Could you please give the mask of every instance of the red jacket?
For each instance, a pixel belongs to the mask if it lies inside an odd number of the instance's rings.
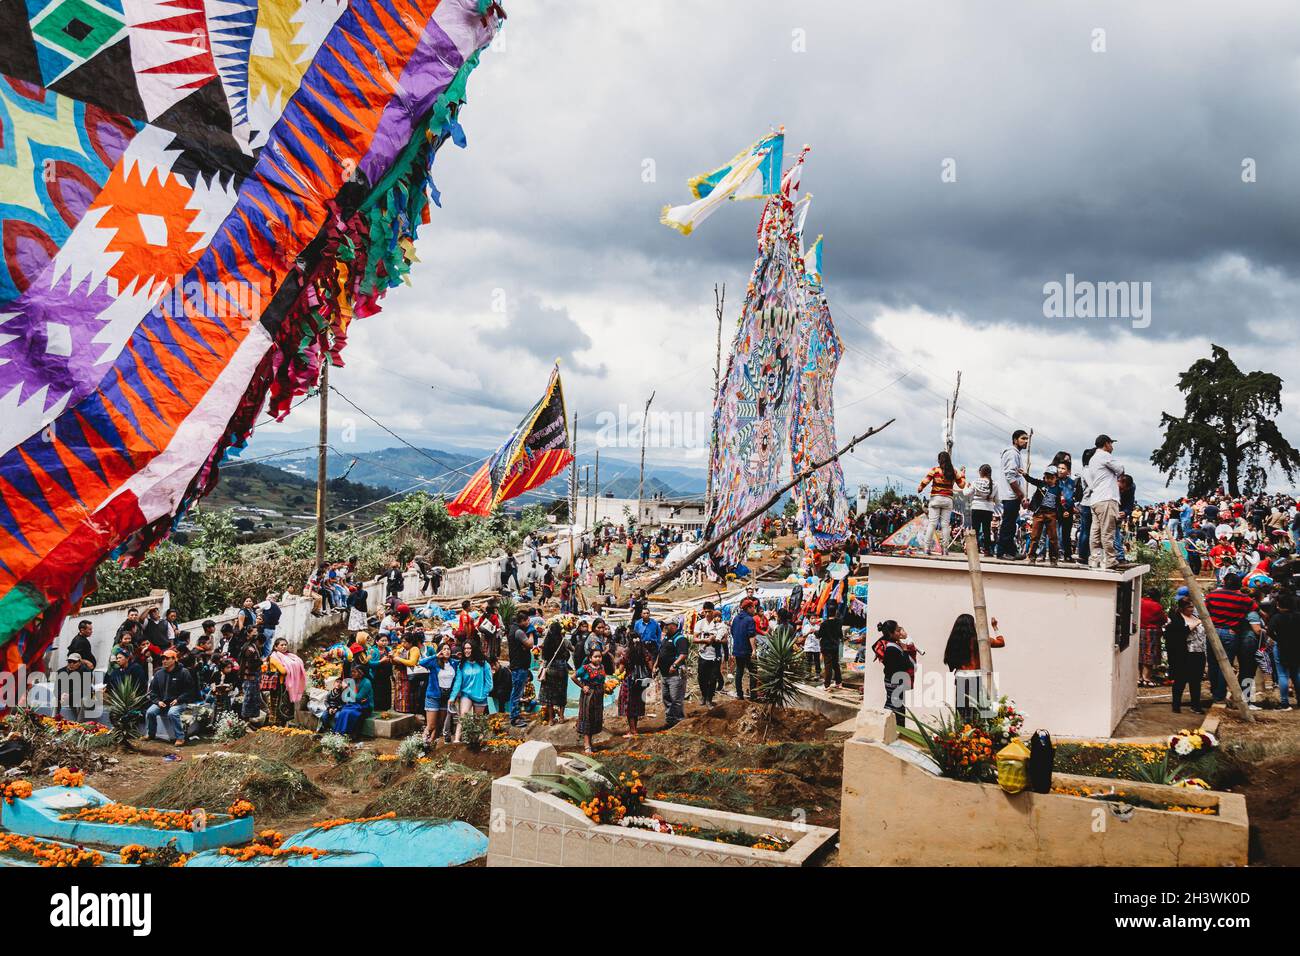
[[[1140,629],[1162,628],[1168,621],[1168,617],[1164,609],[1159,602],[1151,598],[1145,597],[1141,600],[1140,611]]]

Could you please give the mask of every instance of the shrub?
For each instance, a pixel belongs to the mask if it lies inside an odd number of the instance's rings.
[[[396,749],[396,756],[401,763],[408,765],[413,765],[419,757],[424,755],[425,747],[422,735],[417,733],[404,738]]]
[[[478,751],[491,733],[487,715],[481,714],[471,714],[460,717],[461,739],[472,751]]]
[[[351,751],[351,745],[347,737],[338,733],[328,733],[321,737],[318,743],[323,752],[340,762],[347,760]]]
[[[249,732],[249,725],[239,715],[232,711],[225,711],[219,719],[215,727],[214,735],[217,740],[228,742],[240,739]]]

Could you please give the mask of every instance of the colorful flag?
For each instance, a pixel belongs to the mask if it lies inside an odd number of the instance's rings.
[[[727,200],[768,198],[779,191],[784,149],[784,129],[763,138],[739,153],[726,164],[710,172],[695,177],[688,182],[696,202],[676,207],[664,206],[661,222],[687,236]]]
[[[465,514],[488,515],[500,504],[549,481],[572,462],[563,394],[558,364],[553,371],[544,394],[511,435],[448,505],[448,512],[454,516]]]

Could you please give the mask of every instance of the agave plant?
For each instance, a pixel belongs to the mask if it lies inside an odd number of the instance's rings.
[[[756,663],[760,697],[767,705],[769,718],[776,709],[791,706],[800,693],[796,682],[803,676],[804,668],[803,655],[797,646],[793,628],[782,626],[773,630],[759,650]]]
[[[513,598],[505,597],[500,597],[497,602],[498,611],[505,633],[509,634],[514,625],[519,609],[519,605]]]
[[[127,678],[115,686],[107,689],[105,696],[108,712],[112,724],[111,733],[112,742],[118,745],[129,746],[130,741],[140,736],[140,725],[148,705],[148,693],[132,678]]]
[[[529,775],[525,780],[530,786],[556,793],[578,806],[587,803],[602,793],[612,790],[617,783],[611,773],[600,763],[585,755],[567,752],[566,756],[578,763],[568,765],[562,773]]]

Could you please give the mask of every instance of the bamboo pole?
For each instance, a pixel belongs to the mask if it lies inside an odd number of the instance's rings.
[[[647,596],[676,578],[701,556],[710,551],[727,538],[759,517],[775,504],[784,493],[822,468],[837,460],[861,442],[882,431],[896,420],[892,418],[880,426],[871,428],[822,461],[816,462],[781,486],[760,506],[735,521],[718,535],[700,545],[675,565],[665,570],[645,587]]]
[[[1236,674],[1232,669],[1204,600],[1203,592],[1192,571],[1178,542],[1171,542],[1171,549],[1176,557],[1185,583],[1206,633],[1206,644],[1211,648],[1220,670],[1226,682],[1229,694],[1238,713],[1248,722],[1254,722],[1254,718],[1244,697]]]
[[[976,532],[971,528],[967,528],[964,534],[965,550],[969,569],[980,666],[983,685],[989,700],[995,699],[993,684],[993,677],[989,625],[978,543]]]

